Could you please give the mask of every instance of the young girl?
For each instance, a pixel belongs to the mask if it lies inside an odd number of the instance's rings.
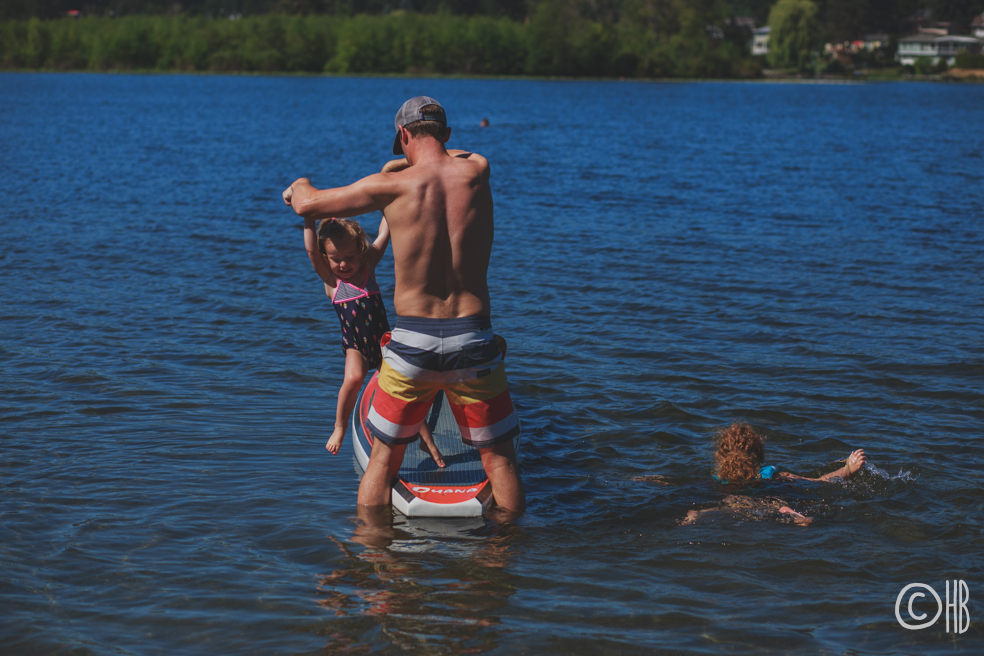
[[[856,450],[849,455],[843,467],[817,478],[809,478],[786,472],[777,472],[776,466],[764,465],[764,437],[759,434],[748,423],[734,423],[716,434],[717,449],[714,457],[717,471],[714,477],[719,483],[733,486],[751,483],[761,479],[802,480],[826,482],[836,478],[848,479],[863,467],[866,461],[863,449]],[[812,519],[800,514],[776,499],[762,498],[752,498],[740,495],[728,495],[720,507],[689,511],[681,523],[690,524],[706,513],[727,509],[743,514],[754,515],[764,508],[770,508],[782,514],[787,514],[799,525],[809,525]],[[659,475],[637,477],[632,480],[642,480],[667,484]]]
[[[733,423],[716,435],[717,449],[714,457],[717,468],[716,480],[723,484],[742,484],[764,479],[797,480],[808,480],[818,482],[827,482],[835,478],[848,479],[863,467],[866,461],[863,448],[853,451],[847,458],[843,467],[817,478],[809,478],[786,472],[777,472],[776,466],[764,465],[764,437],[760,435],[748,423]],[[790,515],[796,524],[807,525],[813,520],[774,500],[760,502],[775,508],[779,513]],[[747,509],[752,500],[747,497],[731,495],[725,499],[725,507],[737,510]],[[701,515],[721,508],[690,510],[682,523],[693,523]]]
[[[324,284],[325,292],[331,300],[341,325],[343,350],[345,355],[345,373],[338,397],[334,430],[325,447],[333,454],[337,454],[344,439],[349,419],[365,377],[370,369],[378,369],[382,362],[380,340],[390,329],[380,291],[373,274],[389,242],[389,229],[385,217],[381,220],[376,240],[371,244],[359,224],[349,219],[329,219],[321,221],[316,230],[315,219],[305,219],[304,242],[311,263]],[[421,430],[421,448],[427,451],[441,468],[445,464],[425,423]]]
[[[775,466],[764,465],[764,438],[760,435],[747,423],[733,423],[716,435],[717,449],[714,457],[717,467],[716,479],[724,484],[749,482],[762,479],[806,480],[827,482],[834,478],[848,479],[860,469],[866,461],[863,449],[856,450],[847,457],[845,466],[818,478],[809,478],[786,472],[777,472]]]

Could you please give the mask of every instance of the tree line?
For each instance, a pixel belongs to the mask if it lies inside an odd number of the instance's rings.
[[[382,15],[396,10],[424,14],[440,13],[453,15],[503,17],[523,21],[536,12],[544,0],[0,0],[0,20],[51,19],[61,17],[73,10],[90,17],[103,16],[162,15],[216,18],[227,18],[231,15],[256,16],[265,14],[354,16],[359,14]],[[825,38],[833,42],[859,38],[866,32],[902,33],[912,15],[929,10],[933,21],[967,22],[984,11],[984,0],[812,0],[817,8],[817,19]],[[609,26],[642,13],[672,15],[689,6],[713,18],[740,16],[754,18],[758,25],[764,25],[776,0],[625,0],[554,0],[553,5],[561,4],[589,19]]]
[[[0,0],[0,51],[0,67],[8,69],[306,72],[311,73],[414,73],[508,75],[723,78],[756,77],[763,65],[801,67],[824,40],[857,39],[866,31],[902,32],[907,18],[920,9],[932,9],[934,18],[968,20],[984,9],[984,0],[591,0],[235,0],[78,0]],[[758,25],[775,23],[769,62],[749,55],[750,17]],[[65,17],[66,7],[75,7],[79,17]]]

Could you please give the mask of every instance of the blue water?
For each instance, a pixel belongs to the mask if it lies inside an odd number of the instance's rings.
[[[980,653],[984,624],[984,443],[984,86],[955,84],[733,84],[186,76],[1,74],[0,93],[0,654],[324,654]],[[497,231],[490,276],[495,328],[510,341],[507,369],[524,428],[522,468],[530,509],[516,522],[405,520],[371,530],[356,520],[351,436],[338,457],[325,452],[343,365],[337,323],[303,250],[298,218],[281,204],[280,191],[302,174],[325,188],[374,172],[388,159],[394,113],[403,100],[421,93],[445,102],[453,129],[451,145],[481,151],[492,163]],[[768,485],[745,496],[780,501],[815,519],[810,527],[795,526],[767,507],[723,510],[681,527],[689,509],[722,507],[727,493],[713,483],[713,431],[739,418],[767,434],[767,462],[805,476],[825,474],[854,448],[865,448],[870,467],[846,483]],[[905,630],[894,617],[897,594],[910,582],[928,583],[940,594],[956,578],[970,587],[969,631]],[[378,275],[390,308],[394,277],[388,254]],[[657,473],[670,485],[632,480]],[[933,617],[935,601],[914,605]]]

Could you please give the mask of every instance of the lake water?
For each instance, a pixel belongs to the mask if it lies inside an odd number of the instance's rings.
[[[0,93],[0,652],[6,654],[326,654],[981,653],[984,620],[984,280],[984,85],[688,83],[284,77],[1,74]],[[349,439],[338,457],[325,452],[343,365],[337,322],[303,251],[299,219],[279,200],[282,189],[302,175],[327,188],[376,171],[389,158],[393,115],[404,99],[422,93],[445,102],[453,130],[450,145],[483,152],[492,163],[497,233],[490,274],[494,325],[509,341],[507,368],[524,429],[522,467],[530,508],[517,522],[393,520],[392,528],[367,531],[355,518],[356,482]],[[869,467],[847,483],[766,484],[750,494],[779,499],[816,520],[804,529],[770,511],[720,512],[681,527],[687,510],[720,506],[726,492],[713,482],[713,431],[737,418],[767,433],[767,462],[806,476],[828,472],[855,447],[867,450]],[[947,580],[967,581],[970,630],[905,630],[895,617],[897,595],[910,582],[931,585],[943,599]],[[392,309],[392,258],[380,264],[380,284]],[[927,595],[913,609],[933,616],[938,605]],[[632,479],[660,473],[670,485]]]

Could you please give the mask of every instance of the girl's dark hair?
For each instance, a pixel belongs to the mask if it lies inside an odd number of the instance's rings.
[[[764,459],[764,437],[758,434],[749,423],[737,422],[720,431],[715,437],[717,444],[717,450],[715,454],[715,460],[717,467],[717,475],[720,480],[732,483],[759,479],[760,475],[760,469]]]
[[[334,240],[350,238],[356,245],[360,259],[364,257],[370,247],[368,237],[357,222],[350,219],[327,219],[321,221],[316,231],[319,249],[323,256],[327,256],[324,243],[327,240]]]

